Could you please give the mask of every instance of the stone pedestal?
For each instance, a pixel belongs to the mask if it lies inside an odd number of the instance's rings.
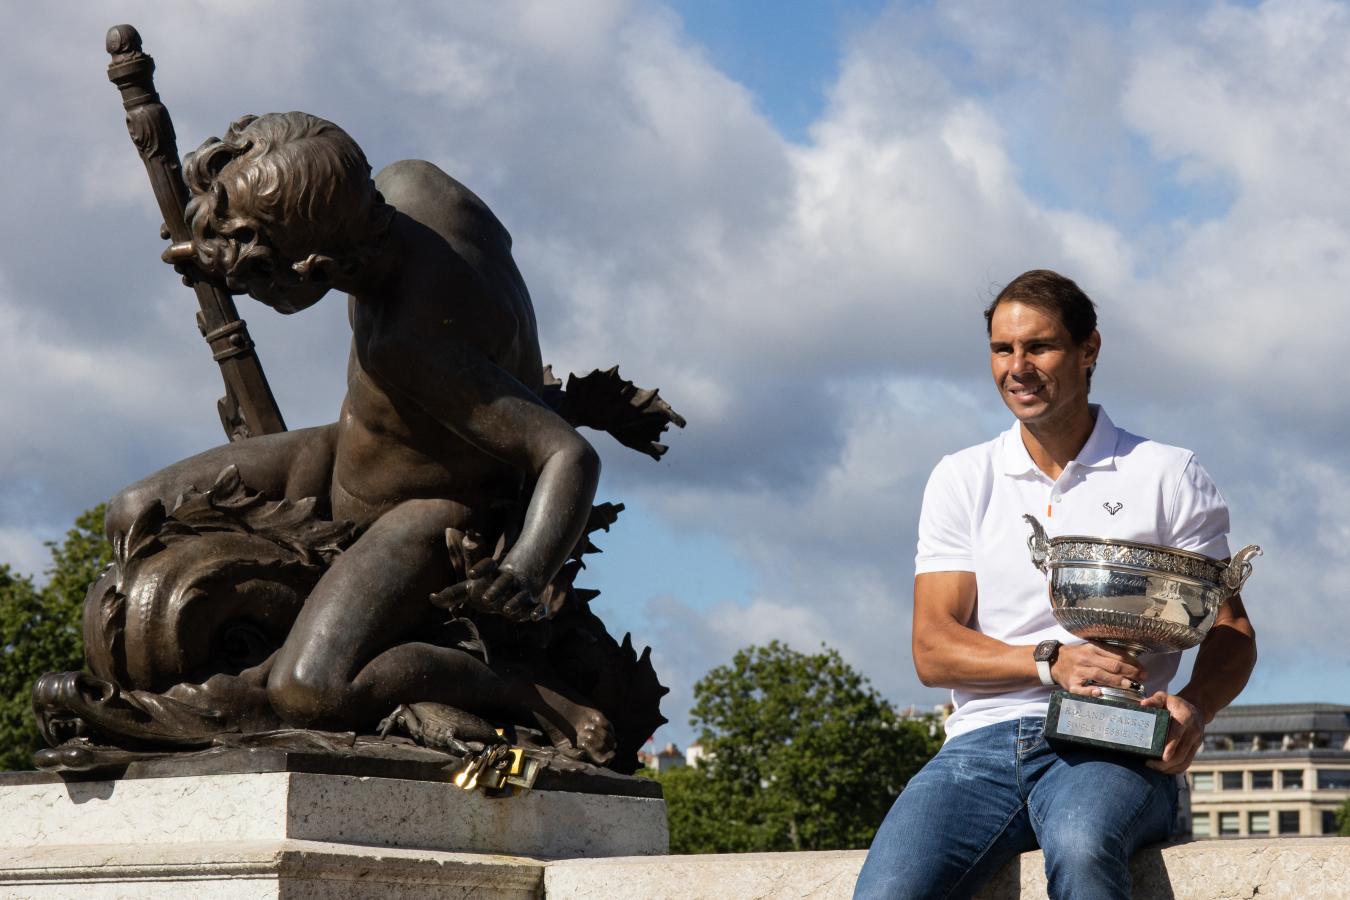
[[[440,768],[402,762],[240,749],[212,756],[134,764],[118,778],[21,773],[0,774],[0,897],[288,897],[538,897],[542,891],[542,859],[663,855],[669,846],[664,804],[656,782],[619,777],[549,776],[541,788],[498,799],[454,787]]]
[[[463,900],[539,900],[543,891],[543,864],[523,858],[377,848],[307,841],[267,841],[154,844],[90,845],[0,849],[0,898],[19,900],[280,900]]]

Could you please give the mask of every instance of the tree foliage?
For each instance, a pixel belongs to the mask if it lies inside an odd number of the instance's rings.
[[[82,604],[87,587],[112,559],[111,547],[102,534],[104,509],[102,505],[80,515],[62,543],[50,543],[52,562],[46,585],[38,589],[30,576],[18,576],[6,565],[0,565],[0,770],[31,769],[31,754],[42,746],[31,706],[31,687],[36,678],[45,672],[74,670],[83,667],[81,624]]]
[[[1337,835],[1345,837],[1350,837],[1350,798],[1347,798],[1335,812],[1335,820],[1338,827]]]
[[[941,741],[939,728],[905,720],[833,650],[823,646],[816,655],[801,654],[778,642],[739,651],[728,666],[715,667],[696,686],[690,724],[699,730],[705,757],[697,768],[677,768],[660,776],[667,797],[672,852],[693,853],[865,848],[906,781],[935,753]]]

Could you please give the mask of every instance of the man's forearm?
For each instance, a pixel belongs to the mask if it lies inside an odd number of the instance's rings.
[[[936,632],[917,633],[914,647],[916,668],[921,681],[931,687],[962,688],[994,692],[1024,687],[1040,683],[1030,646],[1010,645],[969,628],[954,623]]]
[[[1257,658],[1254,630],[1244,614],[1215,625],[1200,646],[1190,681],[1178,694],[1197,707],[1207,725],[1218,712],[1232,702],[1246,685]]]
[[[1009,644],[978,631],[973,625],[976,597],[974,573],[958,572],[923,573],[916,578],[913,629],[913,653],[917,673],[924,685],[995,693],[1041,685],[1041,681],[1034,657],[1034,646]],[[1095,643],[1062,645],[1050,673],[1056,684],[1078,693],[1098,691],[1097,686],[1126,686],[1145,677],[1142,669],[1122,652]]]

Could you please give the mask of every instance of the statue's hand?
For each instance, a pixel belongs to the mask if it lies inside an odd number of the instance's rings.
[[[539,602],[531,588],[511,569],[503,567],[495,559],[489,558],[480,561],[469,569],[466,579],[431,596],[432,603],[448,609],[463,608],[500,615],[517,622],[539,621],[548,617],[551,612],[547,606]]]
[[[199,267],[197,259],[195,244],[191,241],[177,243],[172,243],[161,255],[161,260],[172,266],[181,277],[184,285],[191,287],[197,282],[205,279],[205,275]],[[162,232],[162,237],[168,237],[167,232]]]

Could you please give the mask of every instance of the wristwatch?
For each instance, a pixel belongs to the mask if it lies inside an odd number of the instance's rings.
[[[1056,660],[1062,643],[1057,640],[1051,639],[1040,642],[1036,647],[1033,656],[1041,683],[1047,686],[1052,686],[1056,684],[1051,673],[1051,667]]]

